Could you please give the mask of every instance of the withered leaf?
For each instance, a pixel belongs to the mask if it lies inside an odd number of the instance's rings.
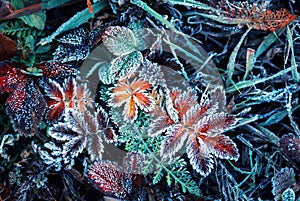
[[[5,60],[9,59],[14,56],[16,55],[17,51],[17,46],[16,42],[8,37],[1,33],[0,34],[0,60]],[[0,8],[0,13],[1,13],[1,9]],[[0,15],[1,18],[1,14]]]

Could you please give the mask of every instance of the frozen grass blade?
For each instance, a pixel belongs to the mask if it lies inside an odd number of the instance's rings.
[[[289,68],[282,70],[279,72],[269,77],[264,78],[260,79],[249,80],[245,81],[240,81],[242,82],[237,83],[233,86],[227,88],[226,91],[228,93],[233,93],[241,89],[254,86],[254,85],[268,81],[280,76],[281,76],[293,70],[290,66]]]
[[[233,25],[246,24],[251,22],[250,20],[244,19],[238,19],[227,17],[215,15],[202,13],[200,12],[191,11],[189,12],[185,12],[184,15],[189,16],[194,15],[198,15],[215,21],[218,22],[225,24]],[[212,10],[216,10],[214,9],[212,8]]]
[[[278,146],[280,146],[279,139],[280,141],[279,137],[268,129],[264,127],[259,125],[258,123],[257,126],[259,130],[260,130],[263,135],[264,133],[264,136],[270,140],[270,141]]]
[[[282,29],[279,29],[275,32],[270,33],[259,46],[256,51],[255,56],[256,59],[263,53],[277,40],[280,35],[284,32],[285,28],[280,28]]]
[[[147,4],[140,0],[130,0],[130,3],[134,4],[141,8],[147,12],[158,20],[162,23],[164,24],[170,29],[174,31],[176,31],[177,30],[172,23],[171,23],[167,20],[165,19],[158,13],[150,7]]]
[[[234,84],[233,79],[232,81],[232,76],[234,72],[234,69],[238,52],[242,44],[242,43],[249,32],[252,28],[249,28],[242,36],[238,43],[234,49],[231,55],[230,56],[229,61],[227,67],[228,77],[226,83],[227,86],[231,85],[230,84],[230,83]]]
[[[41,41],[37,44],[44,45],[50,43],[55,37],[62,33],[78,27],[89,20],[89,19],[94,17],[95,13],[96,13],[108,6],[108,4],[106,0],[102,0],[93,5],[94,12],[92,13],[91,14],[88,8],[87,8],[80,12],[79,12],[72,17],[66,22],[61,25],[56,31],[49,36],[40,40]]]
[[[291,67],[293,68],[292,73],[293,78],[296,83],[299,83],[300,81],[299,74],[297,70],[297,65],[294,52],[294,47],[293,42],[292,33],[289,27],[287,25],[287,35],[289,46],[291,50]]]
[[[262,123],[263,126],[267,126],[272,125],[279,122],[283,119],[288,115],[288,111],[287,110],[283,110],[279,112],[274,114],[267,119],[264,123]],[[290,110],[293,112],[296,111],[299,107],[300,109],[300,105],[297,106]]]
[[[205,10],[210,10],[210,11],[212,10],[217,11],[217,10],[203,3],[197,1],[189,0],[168,0],[168,2],[176,5],[190,6],[194,8]]]

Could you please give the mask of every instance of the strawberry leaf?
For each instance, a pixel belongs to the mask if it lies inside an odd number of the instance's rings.
[[[136,50],[136,48],[137,44],[136,39],[132,31],[125,27],[113,26],[108,28],[107,28],[103,35],[103,42],[106,48],[113,54],[117,56],[125,55],[130,53]]]

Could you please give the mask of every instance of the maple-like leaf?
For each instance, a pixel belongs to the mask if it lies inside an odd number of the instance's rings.
[[[236,122],[236,119],[225,112],[220,110],[220,106],[223,110],[223,103],[218,104],[213,101],[210,101],[209,97],[222,97],[213,93],[219,93],[219,89],[215,89],[210,95],[204,95],[200,103],[197,102],[197,94],[190,89],[186,92],[182,93],[178,90],[172,90],[171,97],[174,107],[178,111],[179,121],[176,123],[168,116],[166,112],[157,107],[153,114],[153,120],[150,126],[149,133],[150,136],[156,136],[161,133],[165,133],[165,138],[162,143],[161,148],[161,155],[164,157],[171,157],[184,147],[192,166],[197,172],[204,176],[208,175],[211,171],[213,167],[213,156],[223,159],[236,160],[239,156],[237,148],[234,142],[228,137],[221,134],[224,130],[228,128]]]
[[[24,65],[15,63],[4,63],[0,62],[0,94],[9,93],[9,96],[6,101],[7,106],[6,110],[12,121],[15,129],[21,134],[27,135],[33,135],[36,131],[40,122],[41,122],[44,112],[46,108],[46,103],[41,93],[35,84],[33,78],[26,74],[22,72],[26,68]]]
[[[65,116],[65,122],[59,122],[49,129],[49,135],[54,138],[59,142],[62,143],[63,151],[62,150],[63,155],[67,157],[75,158],[86,148],[90,156],[91,160],[101,160],[104,146],[103,143],[103,138],[109,140],[113,141],[115,136],[114,130],[107,118],[104,110],[100,108],[97,112],[93,115],[87,110],[80,112],[76,110],[72,109],[66,109]]]
[[[115,164],[114,164],[110,162],[102,161],[100,162],[95,163],[89,168],[88,172],[88,176],[98,187],[102,192],[109,196],[112,196],[119,199],[123,199],[128,198],[129,194],[131,193],[132,183],[132,176],[127,174],[123,171]]]
[[[89,96],[90,94],[85,84],[77,84],[75,78],[69,78],[64,81],[62,88],[60,84],[52,80],[49,80],[45,88],[47,104],[49,109],[48,112],[48,119],[51,121],[59,119],[63,115],[65,108],[73,108],[77,110],[82,111],[86,110],[87,106],[92,107],[92,101]]]
[[[140,79],[136,81],[132,81],[129,85],[128,80],[125,80],[119,81],[116,87],[112,88],[111,98],[109,104],[113,107],[119,107],[124,104],[125,104],[124,111],[123,110],[124,120],[127,121],[134,121],[137,117],[138,111],[138,107],[142,110],[146,112],[153,110],[155,102],[153,97],[149,95],[150,94],[146,92],[153,86],[151,84],[146,81]]]

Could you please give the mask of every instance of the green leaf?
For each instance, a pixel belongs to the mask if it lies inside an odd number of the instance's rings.
[[[288,188],[283,192],[282,197],[282,201],[295,201],[295,199],[296,199],[294,190],[290,188]]]
[[[36,29],[43,30],[44,28],[46,19],[46,15],[45,11],[40,11],[38,12],[37,12],[33,14],[26,16],[20,17],[21,20],[26,24],[31,27],[38,28]]]
[[[56,31],[49,36],[45,38],[41,39],[41,40],[38,44],[44,45],[51,42],[55,37],[64,32],[68,31],[77,27],[88,21],[90,19],[94,17],[95,13],[96,13],[105,8],[109,5],[108,4],[106,0],[102,0],[93,5],[94,12],[92,13],[91,14],[88,8],[87,8],[80,12],[79,12],[72,17],[66,22],[61,25]]]
[[[157,184],[162,178],[164,175],[163,168],[161,167],[156,171],[154,172],[154,176],[152,182],[153,184]]]
[[[132,31],[125,27],[113,26],[108,28],[107,28],[103,35],[103,43],[108,50],[113,54],[117,56],[120,56],[128,54],[136,50],[137,48],[137,44],[136,39]]]
[[[141,64],[141,63],[143,59],[142,53],[138,51],[135,51],[123,56],[118,57],[111,62],[111,67],[110,65],[111,73],[114,74],[118,75],[119,78],[122,78],[127,76],[136,71]]]

